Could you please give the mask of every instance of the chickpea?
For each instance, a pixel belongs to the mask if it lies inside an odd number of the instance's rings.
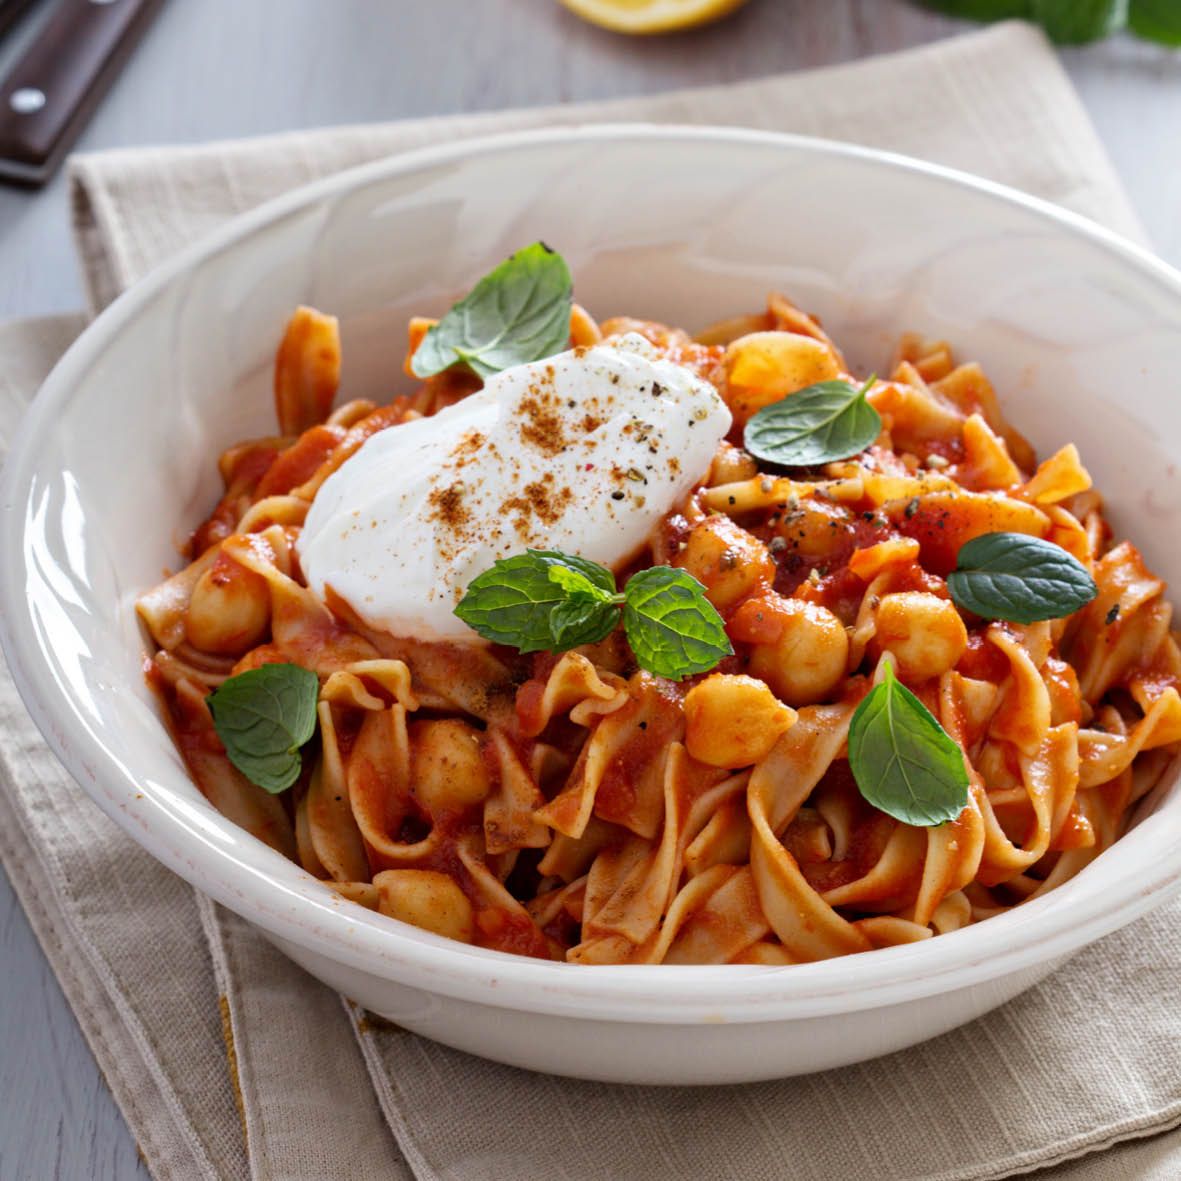
[[[770,585],[775,573],[775,565],[765,545],[725,515],[712,515],[696,526],[688,536],[686,549],[676,558],[678,564],[704,584],[710,602],[720,610],[725,610],[761,588]]]
[[[748,480],[758,474],[757,464],[750,455],[727,441],[722,441],[719,445],[711,464],[707,480],[709,487]]]
[[[685,697],[686,747],[692,757],[711,766],[733,768],[749,766],[765,758],[779,738],[796,720],[796,712],[778,701],[765,683],[745,675],[713,674],[692,688]]]
[[[254,647],[265,635],[269,625],[271,606],[270,593],[266,579],[222,553],[194,584],[186,619],[186,636],[192,646],[204,652],[222,655],[239,655]]]
[[[829,345],[811,337],[785,331],[764,331],[749,334],[731,343],[723,360],[726,377],[725,397],[739,425],[743,425],[758,410],[810,385],[840,377],[840,365]]]
[[[812,704],[828,699],[844,680],[848,655],[848,636],[839,619],[824,606],[788,598],[781,606],[782,629],[775,643],[758,645],[753,650],[750,661],[750,672],[767,683],[779,698],[793,706]]]
[[[449,875],[436,871],[416,869],[397,869],[380,872],[374,876],[373,883],[378,889],[378,908],[381,913],[437,934],[466,943],[473,942],[474,920],[472,905],[459,886]]]
[[[895,657],[899,676],[909,681],[920,681],[939,676],[957,663],[965,650],[968,642],[967,630],[954,604],[928,592],[908,591],[884,595],[875,611],[876,632],[868,648],[875,659],[887,650]]]
[[[460,719],[415,721],[408,727],[412,753],[412,791],[418,802],[433,816],[441,812],[460,810],[482,802],[491,791],[491,780],[481,752],[481,733]]]

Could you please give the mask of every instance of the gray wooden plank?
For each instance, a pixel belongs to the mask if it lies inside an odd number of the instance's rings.
[[[959,24],[913,7],[902,0],[757,0],[724,24],[687,35],[636,40],[590,27],[550,0],[320,0],[204,0],[198,4],[172,0],[149,33],[77,146],[85,150],[131,144],[188,142],[318,125],[578,100],[727,81],[902,47],[951,32]],[[41,194],[0,189],[0,318],[77,307],[82,300],[66,233],[66,188],[60,177]]]
[[[1068,70],[1127,189],[1157,252],[1175,266],[1181,266],[1181,145],[1181,55],[1123,36],[1101,47],[1065,50],[1062,54]]]
[[[190,142],[328,124],[588,99],[715,83],[834,62],[918,44],[968,27],[897,0],[758,0],[724,25],[683,36],[634,41],[585,26],[549,0],[207,0],[195,4],[172,0],[146,38],[78,145],[87,150],[134,144]],[[0,1181],[145,1178],[146,1172],[8,885],[0,879]],[[1064,54],[1068,67],[1152,237],[1165,257],[1181,264],[1181,140],[1181,57],[1124,40]],[[40,193],[0,189],[0,318],[73,309],[82,302],[68,235],[65,187],[60,178]],[[44,3],[0,49],[0,72],[45,13]]]
[[[4,1181],[127,1181],[147,1181],[149,1175],[128,1132],[6,878],[0,873],[0,1054],[0,1178]]]

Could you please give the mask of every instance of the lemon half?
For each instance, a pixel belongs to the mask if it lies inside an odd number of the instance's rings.
[[[746,0],[560,0],[568,9],[590,22],[616,32],[632,34],[656,34],[691,28],[718,20],[741,6]]]

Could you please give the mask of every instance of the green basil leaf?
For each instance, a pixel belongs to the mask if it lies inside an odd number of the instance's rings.
[[[876,439],[881,429],[881,418],[865,397],[875,378],[871,378],[860,390],[843,381],[827,381],[804,388],[758,411],[747,423],[744,434],[744,448],[757,459],[785,467],[811,466],[852,456],[862,451]]]
[[[513,647],[524,653],[552,649],[554,644],[551,617],[555,608],[570,598],[570,591],[550,575],[558,568],[569,571],[580,590],[589,586],[595,596],[615,593],[615,579],[610,570],[580,557],[555,551],[529,550],[523,554],[500,560],[470,583],[454,614],[484,638]]]
[[[967,804],[969,781],[962,750],[919,699],[896,679],[891,665],[886,663],[884,678],[862,701],[853,715],[848,736],[849,765],[861,794],[872,806],[906,824],[929,827],[955,819]]]
[[[316,673],[295,664],[267,664],[228,678],[207,698],[215,729],[232,764],[253,783],[274,795],[288,788],[299,778],[302,763],[299,749],[311,739],[315,731],[319,683]]]
[[[1137,36],[1172,47],[1181,47],[1181,0],[1131,0],[1128,19],[1128,26]]]
[[[619,620],[619,606],[608,599],[577,595],[554,608],[550,618],[552,637],[552,650],[562,652],[586,644],[594,644],[606,638],[615,628]]]
[[[949,575],[947,582],[951,596],[957,605],[987,619],[1000,619],[1023,624],[1065,617],[1095,599],[1097,589],[1091,575],[1071,554],[1053,543],[1019,533],[989,533],[976,538],[963,546],[957,555],[957,569]]]
[[[684,570],[658,566],[639,571],[629,580],[625,588],[624,622],[627,639],[640,666],[658,675],[676,680],[711,669],[724,657],[733,652],[721,618],[706,596],[704,586]]]
[[[1053,41],[1060,44],[1083,44],[1104,38],[1125,27],[1128,17],[1128,0],[1031,0],[1031,18],[1039,23]]]
[[[1027,18],[1030,14],[1031,0],[919,0],[925,7],[961,18],[982,21],[991,21],[1018,18]]]
[[[418,377],[427,377],[463,361],[483,379],[513,366],[554,355],[568,347],[572,286],[571,274],[563,258],[539,241],[518,251],[478,281],[466,297],[454,305],[426,335],[412,357],[412,369]]]

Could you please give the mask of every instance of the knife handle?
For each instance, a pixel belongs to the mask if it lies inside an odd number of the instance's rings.
[[[0,38],[11,28],[30,5],[33,0],[0,0]]]
[[[163,0],[59,0],[42,30],[0,84],[0,179],[36,185],[48,180]]]

